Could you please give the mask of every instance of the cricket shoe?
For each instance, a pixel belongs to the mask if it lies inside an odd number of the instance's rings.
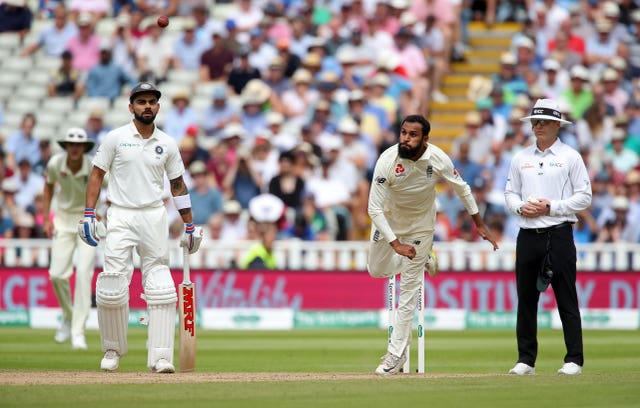
[[[425,266],[429,275],[429,276],[433,277],[437,275],[438,271],[438,261],[435,253],[432,248],[430,252],[429,256],[425,264]]]
[[[387,352],[382,358],[381,364],[376,368],[375,373],[382,376],[387,376],[397,374],[403,366],[406,360],[406,354],[404,353],[399,357],[396,356],[389,352]]]
[[[154,367],[151,368],[151,372],[154,373],[173,373],[175,372],[175,368],[173,364],[172,364],[167,360],[163,358],[161,358],[155,363]]]
[[[534,375],[535,373],[535,367],[530,366],[524,363],[518,363],[510,370],[509,370],[508,374],[519,375]]]
[[[71,324],[69,321],[63,320],[60,326],[57,330],[54,336],[54,340],[59,343],[63,343],[69,340],[71,336]]]
[[[107,350],[101,362],[100,366],[102,370],[107,371],[115,371],[119,367],[119,363],[120,355],[114,350]]]
[[[565,363],[558,371],[559,376],[560,375],[577,375],[582,373],[582,367],[572,362],[568,362],[570,363]]]
[[[79,335],[73,337],[71,342],[73,351],[74,350],[87,350],[87,345],[86,340],[84,335]]]

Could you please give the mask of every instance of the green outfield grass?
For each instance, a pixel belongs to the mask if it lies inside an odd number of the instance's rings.
[[[382,330],[353,330],[300,330],[281,332],[199,331],[197,371],[201,373],[265,373],[336,373],[336,378],[295,381],[271,381],[176,383],[172,380],[183,374],[153,376],[153,384],[17,385],[0,384],[0,407],[155,407],[376,407],[381,406],[398,407],[402,404],[419,404],[423,407],[640,407],[640,331],[585,331],[585,360],[584,375],[577,377],[560,377],[555,374],[562,363],[564,348],[561,331],[542,330],[539,337],[540,350],[536,377],[517,377],[504,375],[516,361],[515,334],[511,331],[426,332],[427,373],[434,376],[401,375],[390,378],[348,378],[348,373],[372,373],[386,347],[386,332]],[[69,346],[53,343],[53,330],[2,328],[0,332],[0,374],[13,370],[30,371],[36,376],[47,370],[85,371],[92,374],[97,373],[101,355],[97,331],[88,332],[89,352],[70,351]],[[121,360],[120,372],[146,372],[145,329],[132,329],[129,334],[130,353]],[[414,342],[412,368],[416,368],[417,347]],[[449,373],[461,376],[435,376]]]

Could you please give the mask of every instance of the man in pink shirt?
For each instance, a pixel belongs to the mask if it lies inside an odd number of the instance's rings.
[[[98,63],[99,59],[101,38],[94,33],[92,17],[87,13],[80,13],[77,19],[76,23],[78,27],[78,34],[68,40],[66,47],[73,55],[73,68],[83,72],[86,72]]]

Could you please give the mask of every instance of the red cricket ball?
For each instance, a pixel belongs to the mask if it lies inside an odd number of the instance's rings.
[[[167,16],[163,15],[159,17],[158,16],[157,22],[158,26],[163,28],[169,25],[169,19]]]

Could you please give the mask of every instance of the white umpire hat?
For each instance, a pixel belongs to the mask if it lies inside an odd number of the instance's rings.
[[[535,119],[541,119],[558,121],[562,124],[572,124],[569,121],[562,119],[562,115],[561,110],[559,105],[556,101],[549,99],[538,99],[533,108],[530,115],[525,117],[521,118],[521,121],[525,121]]]
[[[249,202],[249,212],[252,218],[259,222],[277,222],[283,214],[284,208],[284,204],[282,200],[276,196],[271,194],[262,194],[252,198]]]
[[[84,129],[77,127],[71,127],[67,132],[64,139],[56,141],[64,150],[66,143],[80,143],[86,145],[85,151],[88,152],[92,150],[95,145],[94,141],[88,138],[86,131]]]

